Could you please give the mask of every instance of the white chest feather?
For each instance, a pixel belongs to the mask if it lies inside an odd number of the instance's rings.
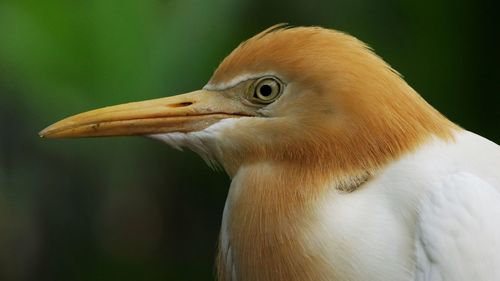
[[[455,144],[434,141],[389,166],[353,193],[342,193],[333,188],[310,206],[303,207],[301,212],[289,212],[280,208],[274,210],[283,211],[277,221],[268,219],[274,212],[264,212],[258,195],[251,201],[242,200],[249,195],[244,181],[253,167],[244,167],[234,178],[225,207],[221,233],[220,262],[224,271],[222,280],[242,281],[289,280],[357,280],[361,281],[388,280],[449,280],[456,281],[474,277],[478,280],[498,280],[500,273],[492,270],[500,262],[500,231],[499,217],[490,215],[500,211],[500,178],[495,172],[500,163],[500,151],[496,145],[470,133],[460,133]],[[252,274],[260,264],[263,274]],[[257,255],[258,261],[253,261],[251,255]],[[272,171],[272,167],[268,166],[263,170]],[[246,205],[243,212],[240,204]],[[261,228],[252,233],[254,227]],[[276,265],[283,262],[286,266]]]

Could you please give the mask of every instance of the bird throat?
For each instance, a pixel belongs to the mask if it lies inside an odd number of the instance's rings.
[[[306,232],[317,218],[313,211],[316,202],[327,192],[337,189],[339,196],[346,192],[352,192],[359,188],[371,178],[371,173],[364,171],[357,174],[338,176],[332,179],[297,168],[292,165],[259,163],[241,167],[233,179],[226,203],[222,225],[218,261],[219,281],[236,280],[241,281],[324,280],[322,276],[334,276],[334,271],[324,275],[325,270],[332,271],[316,253],[308,252],[304,244]]]

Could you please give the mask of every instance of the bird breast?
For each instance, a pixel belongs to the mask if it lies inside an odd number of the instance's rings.
[[[400,259],[401,251],[411,251],[412,245],[400,219],[386,207],[383,196],[376,196],[380,188],[364,187],[357,192],[347,193],[335,189],[339,182],[327,182],[320,185],[292,168],[270,163],[260,163],[242,167],[233,179],[226,203],[221,232],[218,267],[220,280],[256,281],[305,280],[409,280],[408,270],[412,261]],[[376,224],[383,220],[386,224],[383,228]],[[387,276],[397,276],[398,278],[386,279]],[[372,275],[375,271],[380,274]]]

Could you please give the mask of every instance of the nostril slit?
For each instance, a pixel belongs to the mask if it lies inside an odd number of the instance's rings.
[[[177,108],[178,107],[185,107],[189,106],[193,104],[193,102],[180,102],[182,103],[178,103],[169,105],[171,107]]]

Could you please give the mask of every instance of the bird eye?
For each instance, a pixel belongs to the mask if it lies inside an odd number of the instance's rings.
[[[259,79],[255,83],[253,98],[257,101],[263,103],[270,103],[277,99],[277,97],[281,94],[282,88],[281,82],[276,79],[268,77]]]

